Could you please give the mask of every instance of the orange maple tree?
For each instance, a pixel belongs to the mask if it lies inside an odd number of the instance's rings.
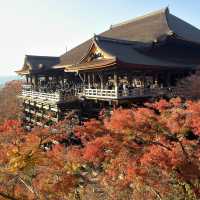
[[[73,200],[82,199],[113,199],[117,200],[146,199],[187,199],[196,200],[200,198],[200,147],[199,143],[200,137],[200,101],[183,101],[179,98],[175,98],[168,101],[163,100],[137,108],[129,109],[117,109],[113,110],[111,115],[102,116],[98,119],[92,119],[74,128],[73,133],[69,130],[67,124],[72,122],[69,118],[49,129],[34,128],[31,132],[25,132],[21,127],[19,121],[9,120],[0,126],[0,199],[29,199],[27,200],[46,199],[54,200],[67,199]]]

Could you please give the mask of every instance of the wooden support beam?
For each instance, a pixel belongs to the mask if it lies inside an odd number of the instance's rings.
[[[88,76],[88,87],[90,90],[91,87],[91,83],[90,74],[89,72],[87,78]]]
[[[31,75],[30,77],[30,82],[32,86],[33,84],[33,80]]]
[[[104,80],[103,73],[101,72],[97,72],[98,75],[100,80],[100,88],[103,89],[104,87]]]
[[[144,73],[142,73],[142,77],[143,87],[147,86],[146,85],[146,74]]]
[[[33,79],[32,82],[33,80],[33,85],[34,89],[37,89],[38,87],[38,78],[36,74],[34,77],[33,75]]]
[[[93,71],[92,76],[92,85],[94,88],[95,82],[95,75]]]
[[[82,82],[85,83],[85,72],[82,77],[82,74],[78,73],[78,75]]]
[[[115,88],[115,92],[118,98],[118,75],[116,71],[114,73],[114,82]]]
[[[127,79],[130,86],[132,83],[132,77],[133,77],[132,73],[127,73]]]
[[[28,85],[29,82],[29,78],[27,74],[26,76],[26,82]]]

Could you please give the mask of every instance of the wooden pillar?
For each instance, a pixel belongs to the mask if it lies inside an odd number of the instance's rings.
[[[62,84],[62,88],[64,88],[64,76],[62,76],[61,79]]]
[[[142,75],[143,86],[145,89],[146,83],[146,77],[144,72]]]
[[[103,73],[101,73],[100,78],[100,83],[101,87],[100,85],[101,89],[104,89],[104,78]]]
[[[30,84],[33,85],[32,75],[31,77],[30,75]]]
[[[84,74],[78,73],[79,77],[82,82],[83,85],[80,85],[84,87],[82,88],[85,88],[86,82],[86,75],[87,74],[83,73]]]
[[[104,87],[104,80],[103,73],[102,72],[98,72],[98,74],[100,81],[100,89],[103,89]]]
[[[127,78],[129,86],[130,85],[132,85],[132,73],[127,73]]]
[[[84,72],[83,77],[83,82],[85,88],[86,77],[86,74]]]
[[[88,73],[88,88],[90,89],[91,88],[91,84],[90,73]]]
[[[157,88],[158,86],[158,74],[157,72],[154,76],[154,84]],[[156,86],[156,84],[157,84],[157,85]]]
[[[59,82],[59,76],[56,76],[56,84],[60,83]]]
[[[33,75],[33,85],[34,89],[36,89],[37,91],[38,85],[38,78],[36,74],[34,77]]]
[[[49,80],[49,77],[47,76],[45,76],[45,84],[48,84]]]
[[[95,75],[93,71],[92,76],[92,85],[94,88],[95,82]]]
[[[118,97],[118,75],[116,71],[114,73],[114,78],[115,92]]]
[[[27,74],[26,76],[26,84],[30,83],[29,82],[29,78]]]

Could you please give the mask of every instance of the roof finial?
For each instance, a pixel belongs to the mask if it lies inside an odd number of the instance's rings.
[[[169,3],[165,9],[165,12],[168,13],[169,13]]]
[[[94,40],[98,40],[98,34],[97,36],[94,32]]]

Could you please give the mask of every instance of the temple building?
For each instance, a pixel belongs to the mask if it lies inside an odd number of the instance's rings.
[[[36,56],[26,55],[23,67],[17,73],[25,77],[26,82],[23,86],[21,97],[24,107],[24,121],[26,125],[31,127],[35,125],[48,126],[64,118],[70,110],[89,110],[93,108],[100,108],[107,106],[131,105],[132,103],[158,97],[169,97],[173,96],[178,81],[194,72],[198,67],[200,63],[200,30],[175,16],[170,13],[168,8],[160,10],[119,24],[110,26],[109,30],[97,35],[67,52],[59,57]]]

